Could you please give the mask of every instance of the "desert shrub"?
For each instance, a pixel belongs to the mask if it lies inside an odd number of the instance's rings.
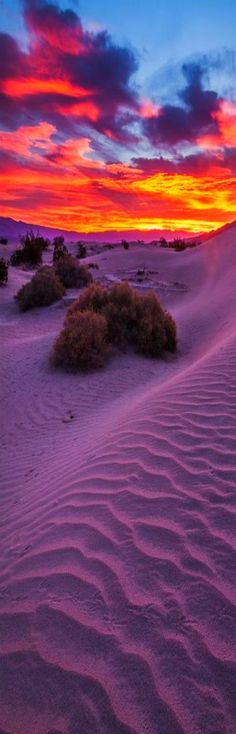
[[[84,266],[80,265],[76,259],[72,256],[68,254],[63,257],[60,257],[56,262],[55,269],[58,277],[62,283],[66,288],[80,288],[88,285],[92,280],[92,276],[88,269]]]
[[[49,305],[58,300],[64,295],[65,291],[63,286],[56,274],[54,268],[44,266],[37,271],[30,282],[22,286],[15,297],[21,311],[25,311],[35,307],[41,307]]]
[[[168,248],[168,243],[165,237],[161,237],[160,240],[160,247],[164,248]]]
[[[137,281],[140,282],[142,282],[145,276],[145,268],[139,268],[136,272],[135,276]]]
[[[104,366],[109,356],[109,348],[107,336],[107,324],[105,318],[101,315],[89,310],[83,311],[76,311],[66,319],[64,326],[55,343],[51,357],[51,361],[54,366],[60,366],[69,371],[87,371]]]
[[[173,239],[175,240],[171,243],[171,247],[177,252],[181,252],[185,250],[186,248],[186,244],[184,240],[177,238],[178,239]]]
[[[36,236],[31,230],[24,235],[20,239],[21,244],[21,248],[18,248],[12,255],[10,259],[11,266],[25,265],[31,267],[35,267],[41,264],[43,251],[48,247],[50,241],[37,234]]]
[[[3,245],[7,245],[8,243],[8,239],[4,237],[0,237],[0,244]]]
[[[21,248],[17,248],[13,253],[10,258],[10,264],[13,266],[18,266],[24,263],[24,255],[22,254],[23,252]]]
[[[2,285],[6,285],[8,281],[8,263],[3,259],[5,258],[0,258],[0,286]]]
[[[90,262],[88,265],[89,268],[92,269],[97,269],[98,271],[99,267],[98,264],[93,262]]]
[[[78,242],[77,245],[77,253],[76,257],[79,259],[82,259],[86,257],[87,255],[87,250],[85,244],[81,242]]]
[[[129,248],[129,242],[125,240],[122,240],[121,244],[125,250],[128,250]]]
[[[81,297],[70,306],[67,313],[66,320],[71,318],[80,311],[92,310],[104,316],[107,323],[108,341],[122,349],[129,345],[134,347],[138,351],[147,356],[159,356],[163,350],[176,351],[176,330],[175,323],[171,316],[163,310],[157,296],[152,292],[145,295],[139,294],[126,283],[121,283],[108,288],[97,284],[93,284],[85,290]]]
[[[108,302],[103,313],[106,317],[108,325],[108,332],[110,341],[114,344],[123,349],[129,344],[134,343],[134,333],[136,329],[137,311],[139,297],[136,291],[130,287],[128,283],[124,282],[125,283],[116,284],[108,290]]]
[[[105,307],[108,302],[108,290],[106,287],[99,284],[91,283],[81,295],[78,300],[74,301],[74,303],[69,306],[67,313],[66,319],[69,318],[78,312],[91,310],[97,313],[104,314]]]
[[[145,355],[145,356],[156,357],[160,356],[165,348],[166,337],[164,323],[164,312],[157,297],[154,292],[150,292],[139,297],[137,303],[137,310],[136,321],[133,333],[133,341],[137,351]]]
[[[23,262],[30,265],[35,266],[40,264],[42,260],[42,254],[44,250],[46,250],[49,245],[49,240],[39,235],[39,234],[35,235],[31,229],[30,231],[23,235],[20,239],[23,255]]]
[[[164,314],[164,318],[165,340],[165,350],[173,353],[174,352],[176,351],[177,341],[177,337],[176,326],[175,322],[173,318],[169,312],[165,311]]]
[[[65,245],[64,238],[63,236],[56,236],[53,241],[53,263],[55,264],[60,258],[64,257],[69,254],[67,246]]]

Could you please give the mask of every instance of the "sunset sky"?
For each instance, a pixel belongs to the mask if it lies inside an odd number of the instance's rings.
[[[61,0],[57,3],[40,0],[0,0],[0,125],[1,215],[49,226],[75,230],[82,233],[115,230],[181,230],[191,233],[210,230],[236,218],[236,54],[235,47],[236,5],[230,0],[201,0],[193,4],[184,0],[124,0],[117,2],[109,0]]]

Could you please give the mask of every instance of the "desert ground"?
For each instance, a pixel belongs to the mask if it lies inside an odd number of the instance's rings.
[[[236,403],[236,224],[198,247],[179,253],[150,245],[132,245],[127,252],[119,246],[91,254],[86,261],[97,263],[98,269],[92,271],[98,281],[106,283],[127,279],[139,289],[153,288],[177,322],[178,351],[162,360],[152,360],[131,354],[117,354],[105,369],[86,375],[72,375],[51,369],[47,356],[63,322],[67,303],[76,295],[72,292],[52,306],[20,314],[13,296],[33,273],[10,267],[8,286],[1,289],[0,331],[2,344],[0,365],[1,395],[0,669],[0,734],[235,734],[236,718],[235,623]]]

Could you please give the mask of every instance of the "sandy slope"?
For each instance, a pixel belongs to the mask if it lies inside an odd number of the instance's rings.
[[[154,285],[164,304],[175,314],[179,330],[179,357],[159,363],[132,356],[117,357],[104,372],[83,377],[50,372],[46,358],[65,315],[61,305],[19,316],[12,295],[29,275],[11,271],[9,288],[1,292],[2,309],[0,318],[3,343],[1,362],[1,452],[2,456],[0,590],[1,709],[0,732],[18,734],[234,734],[236,717],[235,694],[235,522],[236,446],[235,423],[236,393],[236,308],[235,263],[236,229],[232,228],[197,249],[179,254],[149,247],[110,251],[96,257],[100,279],[121,278],[144,265],[150,272],[148,284]]]

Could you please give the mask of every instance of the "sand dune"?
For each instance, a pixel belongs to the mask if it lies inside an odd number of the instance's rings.
[[[142,252],[134,246],[127,252],[119,249],[91,258],[99,263],[98,278],[125,278],[125,272],[145,266],[150,282],[177,320],[179,335],[179,355],[160,363],[129,355],[116,357],[105,371],[83,377],[51,372],[46,357],[65,315],[61,305],[19,316],[12,297],[27,274],[11,271],[9,287],[0,293],[3,304],[0,321],[3,344],[1,364],[1,451],[2,459],[0,589],[1,712],[0,734],[234,734],[236,717],[235,690],[235,586],[236,444],[235,421],[236,397],[236,349],[235,226],[209,240],[205,245],[179,254],[146,246]],[[174,281],[184,287],[174,289]]]

